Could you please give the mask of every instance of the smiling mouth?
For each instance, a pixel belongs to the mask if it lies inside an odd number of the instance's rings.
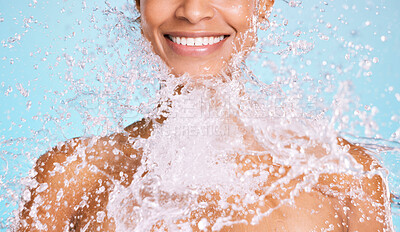
[[[169,35],[165,35],[166,38],[174,43],[186,46],[196,47],[197,46],[203,46],[216,44],[222,41],[226,38],[230,36],[228,35],[215,36],[203,37],[181,37]]]

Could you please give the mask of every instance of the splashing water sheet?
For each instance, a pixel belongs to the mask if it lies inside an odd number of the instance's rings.
[[[73,185],[74,179],[84,175],[87,167],[97,186],[99,197],[109,187],[107,204],[79,229],[90,231],[110,219],[114,224],[116,231],[146,231],[166,229],[170,231],[212,230],[219,231],[225,227],[244,224],[256,225],[283,208],[293,204],[300,192],[312,192],[321,176],[336,173],[354,176],[380,174],[387,180],[391,203],[391,215],[386,215],[396,231],[400,231],[400,75],[397,69],[400,56],[400,1],[349,1],[345,0],[303,1],[276,0],[268,21],[258,31],[258,43],[244,63],[239,53],[231,59],[236,71],[222,77],[197,83],[188,74],[177,78],[171,75],[161,59],[152,52],[149,42],[142,38],[135,1],[48,1],[34,0],[30,1],[3,1],[0,5],[0,221],[0,231],[12,231],[24,203],[32,197],[28,189],[35,188],[38,193],[47,191],[55,186],[36,182],[33,178],[41,169],[33,169],[38,159],[49,150],[53,152],[74,149],[72,155],[55,159],[50,175],[56,176],[68,171],[63,164],[82,160],[74,169],[75,177],[63,180],[64,186]],[[382,167],[372,171],[366,171],[349,153],[349,146],[338,145],[342,138],[365,149]],[[77,206],[80,211],[92,206],[84,191]],[[57,201],[62,201],[68,191],[65,186],[55,193]],[[279,196],[279,201],[265,201],[267,206],[260,203],[272,196]],[[33,204],[46,205],[46,199],[39,199]],[[109,159],[106,165],[96,165],[103,159]],[[355,190],[345,194],[353,196],[359,194]],[[280,189],[287,189],[285,196]],[[38,228],[46,225],[36,224]]]

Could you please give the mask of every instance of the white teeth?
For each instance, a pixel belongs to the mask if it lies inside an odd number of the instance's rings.
[[[177,37],[169,36],[170,39],[175,43],[187,46],[198,46],[211,45],[219,42],[223,40],[224,38],[224,36],[211,37],[194,37],[196,38],[188,37]]]
[[[203,45],[208,45],[209,43],[209,38],[208,37],[204,37],[203,40]]]
[[[193,46],[194,44],[194,38],[187,38],[187,45],[189,46]]]
[[[194,42],[195,46],[199,46],[203,45],[203,38],[199,37],[198,37],[194,39]]]

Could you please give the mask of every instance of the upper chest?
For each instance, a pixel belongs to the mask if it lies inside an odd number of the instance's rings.
[[[211,225],[208,229],[222,228],[220,231],[240,232],[245,231],[268,231],[288,232],[319,231],[347,231],[345,226],[346,222],[342,213],[342,208],[345,207],[344,203],[335,198],[328,197],[318,192],[311,191],[307,193],[303,192],[294,197],[291,203],[278,200],[274,200],[270,198],[265,198],[262,206],[258,205],[253,207],[249,207],[244,211],[238,214],[236,218],[231,218],[236,222],[231,225],[226,225],[221,228],[215,225]],[[202,218],[208,214],[198,215]],[[199,219],[193,218],[191,220],[199,221]],[[195,225],[194,229],[197,229]]]
[[[277,231],[281,232],[290,231],[346,231],[345,227],[345,223],[339,209],[345,207],[340,201],[328,197],[316,192],[310,193],[303,193],[294,198],[292,204],[284,203],[269,199],[265,199],[263,206],[252,207],[250,206],[243,210],[234,213],[214,207],[212,201],[205,207],[201,210],[192,211],[187,217],[182,210],[181,220],[175,221],[178,224],[187,226],[179,229],[191,231],[215,231],[229,231],[233,232],[252,231]],[[107,207],[103,207],[90,209],[82,216],[76,231],[121,231],[122,226],[115,226],[123,220],[125,224],[130,220],[132,221],[131,228],[126,224],[124,228],[128,231],[136,231],[134,222],[139,218],[128,218],[135,214],[129,214],[130,210],[133,210],[134,204],[127,203],[128,208],[130,204],[131,209],[116,209],[127,213],[127,218],[113,218],[108,215]],[[163,231],[162,228],[167,228],[166,223],[162,218],[155,220],[143,217],[145,215],[136,215],[142,217],[138,220],[152,222],[148,231]],[[174,230],[168,229],[164,231],[172,231]]]

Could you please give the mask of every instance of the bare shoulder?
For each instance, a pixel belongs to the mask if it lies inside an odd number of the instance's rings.
[[[338,174],[324,174],[320,176],[317,187],[321,192],[334,198],[338,198],[344,206],[342,210],[343,215],[346,219],[347,225],[349,231],[391,231],[390,219],[389,194],[385,178],[380,174],[383,170],[378,161],[372,156],[362,147],[350,143],[343,139],[339,138],[337,143],[341,146],[347,146],[349,154],[363,167],[363,171],[360,175]]]
[[[59,144],[51,150],[43,155],[38,159],[34,168],[37,181],[40,182],[54,178],[57,174],[61,177],[74,173],[76,175],[90,173],[91,176],[103,175],[113,180],[121,181],[132,174],[140,163],[140,152],[134,149],[133,146],[136,138],[145,136],[148,130],[148,125],[143,119],[127,127],[124,132],[101,137],[96,136],[87,138],[75,138]]]
[[[107,200],[108,192],[114,183],[129,184],[135,171],[140,164],[141,157],[140,152],[132,148],[135,138],[146,130],[142,128],[147,125],[143,120],[133,124],[122,133],[118,133],[103,137],[75,138],[59,144],[38,159],[33,170],[35,174],[32,185],[25,191],[24,204],[19,216],[18,231],[63,231],[74,224],[73,220],[78,220],[77,216],[86,210],[92,210],[105,204],[98,204]]]

